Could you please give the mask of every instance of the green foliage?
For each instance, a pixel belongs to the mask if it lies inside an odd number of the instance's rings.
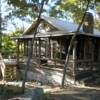
[[[71,14],[71,18],[75,21],[73,22],[79,23],[82,18],[84,11],[86,7],[86,5],[89,0],[57,0],[57,1],[53,7],[52,8],[50,14],[50,16],[57,17],[65,18],[64,17],[66,12]],[[39,11],[34,3],[37,4],[41,3],[38,1],[40,0],[5,0],[9,3],[8,4],[13,6],[14,8],[13,13],[12,11],[12,16],[16,16],[20,18],[22,18],[28,15],[31,16],[32,19],[35,19],[37,16],[37,14]],[[100,15],[100,0],[91,0],[91,4],[94,5],[95,5],[95,7],[99,15]],[[95,22],[96,28],[100,29],[99,25],[100,23],[100,21],[97,21],[96,19],[96,24]],[[47,2],[44,4],[47,4],[49,0],[44,0]],[[60,16],[57,15],[59,14]]]
[[[4,55],[4,57],[6,57],[13,56],[16,51],[15,52],[16,48],[16,43],[13,41],[12,41],[11,37],[14,36],[19,36],[19,34],[23,33],[23,30],[21,30],[18,28],[17,27],[16,31],[13,32],[9,35],[2,35],[2,51]]]
[[[28,15],[35,19],[37,16],[38,11],[39,13],[38,5],[40,4],[39,0],[28,0],[30,1],[26,0],[7,0],[8,4],[13,6],[14,8],[13,12],[12,13],[13,16],[22,17],[24,17]],[[48,0],[44,0],[46,1],[47,4],[48,2]],[[36,4],[37,4],[37,5],[36,6]]]
[[[10,38],[13,36],[18,36],[23,33],[23,30],[18,28],[15,29],[17,30],[8,34],[10,35],[4,34],[6,35],[2,35],[2,50],[4,57],[15,56],[16,48],[16,43]]]
[[[99,20],[95,20],[95,27],[100,30],[100,18]]]
[[[68,13],[71,13],[73,15],[71,16],[75,22],[79,23],[80,20],[78,19],[81,19],[85,9],[86,5],[86,0],[80,1],[82,0],[61,0],[63,1],[59,0],[58,1],[53,8],[53,10],[51,10],[51,16],[56,16],[58,13],[63,11],[63,10]],[[62,12],[61,16],[62,18],[64,14]]]
[[[2,35],[2,52],[4,56],[4,57],[8,57],[10,55],[15,52],[15,48],[16,46],[15,42],[11,40],[10,36],[6,35]]]
[[[59,13],[61,18],[62,16],[62,19],[65,15],[63,14],[67,13],[71,13],[71,16],[70,17],[75,21],[73,22],[79,23],[81,21],[84,11],[86,7],[87,3],[88,0],[57,0],[56,5],[55,3],[55,7],[54,5],[50,13],[51,16],[59,17],[59,16],[57,16]],[[94,5],[99,15],[100,15],[99,10],[100,12],[100,0],[96,0],[94,3],[93,0],[91,0],[90,5]],[[96,28],[100,29],[99,24],[100,26],[100,21],[96,20],[95,25]],[[64,13],[62,12],[65,11]]]
[[[13,32],[11,32],[11,36],[20,36],[18,35],[23,34],[24,30],[19,28],[15,28],[17,29]]]

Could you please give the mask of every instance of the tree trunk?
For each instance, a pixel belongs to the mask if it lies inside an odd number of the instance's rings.
[[[38,18],[36,22],[35,28],[34,29],[32,41],[31,48],[30,49],[28,58],[27,63],[25,69],[24,77],[22,85],[22,91],[24,94],[25,90],[25,83],[27,79],[27,73],[29,66],[32,55],[34,42],[36,34],[37,34],[37,29],[39,25],[40,21],[40,18],[42,13],[45,0],[42,0],[41,5],[41,7]]]
[[[63,89],[64,85],[65,79],[66,70],[68,63],[70,52],[72,47],[77,35],[79,34],[79,31],[84,21],[86,14],[87,11],[91,0],[88,0],[88,3],[84,14],[81,22],[79,25],[79,27],[78,27],[76,32],[72,37],[71,42],[70,40],[70,44],[68,48],[68,52],[66,56],[65,64],[63,73],[62,84],[61,85]]]
[[[0,1],[0,51],[1,53],[2,45],[2,29],[1,24],[2,24],[1,11],[1,0]]]

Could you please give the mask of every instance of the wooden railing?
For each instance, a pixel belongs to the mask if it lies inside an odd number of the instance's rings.
[[[99,66],[99,62],[94,62],[90,60],[69,60],[67,70],[69,70],[71,72],[75,71],[75,73],[80,73],[86,71],[93,71],[99,69],[100,69]],[[37,66],[42,66],[43,68],[43,66],[47,67],[58,68],[63,69],[64,68],[65,60],[58,59],[54,59],[46,58],[33,57],[31,60],[31,63],[36,65]],[[20,62],[21,63],[26,63],[26,60],[24,59],[25,60],[21,59]],[[73,70],[73,64],[75,64],[75,68]]]
[[[77,60],[76,63],[75,72],[78,73],[89,71],[95,71],[99,69],[100,69],[99,66],[99,62],[94,62],[90,60]]]

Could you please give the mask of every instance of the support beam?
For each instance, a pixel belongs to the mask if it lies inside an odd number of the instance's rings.
[[[51,58],[51,49],[50,38],[48,38],[48,58]]]
[[[85,61],[87,59],[86,54],[86,47],[87,43],[86,45],[85,41],[87,41],[86,39],[84,42],[84,59]]]
[[[94,61],[94,44],[93,40],[91,40],[91,44],[92,48],[91,47],[92,57],[92,61]],[[98,51],[99,51],[99,50],[98,49]],[[98,53],[99,55],[99,52]]]
[[[23,42],[21,40],[21,48],[22,58],[23,56]]]
[[[31,49],[33,50],[32,41],[33,40],[30,40],[29,49]],[[33,56],[33,52],[31,52],[32,58]],[[31,50],[29,50],[29,51],[30,51]]]
[[[45,55],[44,55],[46,59],[47,55],[47,40],[46,38],[44,42],[45,48]]]
[[[28,39],[26,42],[26,56],[28,56]]]
[[[62,42],[60,38],[59,42],[60,40],[60,45],[59,43],[60,49],[60,59],[62,59]]]
[[[77,53],[77,41],[74,41],[73,46],[73,72],[74,82],[75,80],[75,69],[76,65]]]
[[[51,59],[53,59],[53,40],[50,40],[51,50]]]
[[[41,58],[41,41],[39,37],[39,66],[40,68]]]
[[[99,63],[100,61],[100,45],[97,46],[99,46],[98,54],[99,52],[98,58]],[[100,44],[100,40],[99,43]]]
[[[46,58],[49,58],[49,41],[47,37],[46,42]]]
[[[26,47],[25,49],[26,44],[26,40],[24,40],[24,56],[26,56]]]
[[[57,63],[56,59],[57,55],[57,48],[56,50],[57,46],[56,42],[53,43],[54,49],[54,53],[53,51],[54,55],[54,65],[56,68]]]
[[[19,40],[20,39],[16,40],[16,47],[17,51],[16,49],[17,59],[17,65],[19,68],[19,43],[20,45]]]
[[[37,42],[38,42],[36,38],[35,43],[35,55],[37,58],[37,50],[38,52],[37,46]]]

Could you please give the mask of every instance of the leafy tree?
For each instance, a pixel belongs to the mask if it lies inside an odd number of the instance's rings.
[[[40,6],[39,0],[7,0],[8,4],[13,6],[14,8],[12,12],[12,16],[16,16],[24,20],[26,20],[26,17],[29,16],[34,19],[35,18],[37,17],[37,12],[38,12],[41,5]]]
[[[9,36],[19,36],[21,32],[22,34],[24,30],[17,27],[15,31],[11,32],[11,35]]]
[[[14,53],[16,49],[15,50],[16,46],[16,45],[14,41],[12,41],[9,35],[2,35],[2,41],[3,39],[2,44],[2,53],[3,57],[4,57],[8,58],[10,54],[10,56],[13,56]]]
[[[86,4],[88,0],[57,0],[57,1],[53,7],[50,13],[51,16],[62,17],[60,18],[65,17],[67,17],[68,13],[70,16],[74,21],[74,22],[79,23],[82,18],[83,13],[86,7]],[[100,9],[100,1],[99,0],[95,0],[95,3],[94,0],[91,0],[90,6],[92,9],[93,7],[95,11],[96,10],[100,17],[100,11],[99,13]],[[96,23],[95,27],[99,29],[100,29],[99,25],[100,27],[100,20],[96,19],[95,25]],[[66,12],[66,16],[65,14]]]
[[[2,40],[1,35],[2,33],[1,28],[2,30],[1,25],[2,21],[1,14],[1,0],[0,2],[0,49],[1,47]],[[0,50],[1,52],[1,48]]]
[[[9,55],[13,57],[14,56],[16,55],[14,54],[16,51],[15,52],[16,48],[16,43],[13,41],[12,41],[11,37],[14,36],[19,36],[21,32],[22,33],[24,31],[18,28],[16,28],[16,31],[6,34],[2,34],[2,41],[3,39],[2,44],[2,53],[4,57],[8,58],[9,56]]]
[[[55,5],[51,8],[50,15],[51,16],[55,17],[68,18],[67,16],[69,16],[75,21],[73,22],[79,23],[81,18],[82,18],[82,16],[86,6],[86,4],[88,0],[56,0],[56,1]],[[14,17],[15,16],[23,20],[26,20],[27,18],[27,16],[30,16],[32,18],[30,21],[29,19],[27,20],[31,22],[32,20],[33,19],[37,18],[37,12],[39,11],[40,5],[40,0],[4,0],[7,1],[8,5],[13,6],[13,9],[11,13],[10,12],[10,17]],[[91,4],[90,5],[91,7],[95,6],[95,8],[97,11],[97,12],[99,15],[100,17],[100,0],[91,0]],[[96,21],[96,28],[98,28],[99,30],[100,26],[99,28],[100,24],[100,22],[97,18]],[[51,0],[46,0],[46,5],[49,1]]]
[[[2,0],[4,2],[1,3],[4,7],[4,3],[6,4],[5,9],[6,7],[5,13],[6,11],[6,17],[5,15],[3,19],[2,17],[2,23],[0,25],[4,26],[3,29],[6,30],[9,24],[9,23],[13,25],[13,27],[17,28],[15,27],[17,27],[15,20],[16,19],[17,20],[18,19],[24,22],[29,22],[27,23],[31,22],[37,18],[39,10],[40,10],[41,5],[39,1],[41,0]],[[49,0],[45,0],[47,1]],[[2,13],[4,13],[3,11]]]

